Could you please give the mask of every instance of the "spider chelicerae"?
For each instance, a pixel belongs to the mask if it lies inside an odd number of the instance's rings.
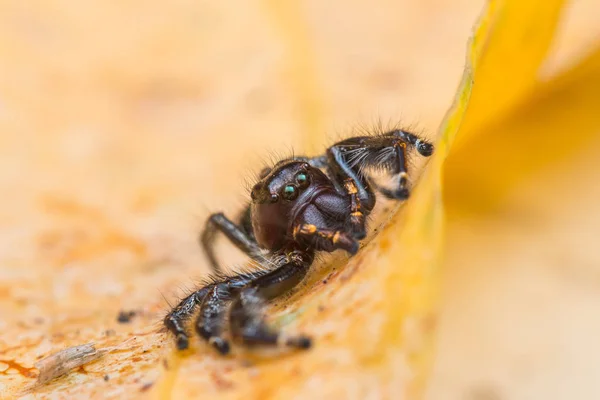
[[[199,335],[223,355],[230,352],[229,336],[247,346],[260,345],[272,346],[277,345],[305,349],[311,347],[311,339],[306,336],[286,336],[266,323],[264,312],[267,302],[289,291],[302,281],[319,251],[332,252],[340,248],[352,255],[359,250],[359,241],[366,237],[366,218],[372,211],[376,202],[375,189],[388,199],[404,200],[409,196],[407,165],[407,151],[414,148],[421,156],[429,157],[434,149],[432,144],[407,131],[397,129],[376,135],[351,137],[336,143],[327,149],[324,155],[313,157],[294,157],[280,161],[272,167],[262,171],[259,181],[252,188],[251,201],[236,224],[221,213],[212,214],[208,219],[200,240],[214,273],[204,286],[186,297],[168,313],[164,320],[165,327],[175,335],[177,348],[181,350],[188,348],[190,336],[186,324],[200,306],[194,326]],[[222,272],[214,252],[214,240],[218,232],[222,233],[236,246],[262,266],[255,271],[226,274]],[[372,177],[373,169],[384,171],[392,177],[392,188],[378,185]]]

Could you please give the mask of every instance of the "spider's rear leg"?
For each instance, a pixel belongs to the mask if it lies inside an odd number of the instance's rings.
[[[244,288],[239,291],[231,307],[230,316],[230,323],[232,335],[247,345],[276,345],[281,344],[286,346],[307,349],[311,344],[310,338],[303,336],[284,337],[281,333],[268,325],[264,318],[264,311],[267,301],[275,298],[289,291],[301,282],[314,258],[313,254],[295,251],[287,255],[287,262],[280,267],[254,280]]]
[[[200,237],[200,242],[209,261],[211,268],[216,272],[222,272],[214,252],[214,243],[217,233],[221,232],[237,247],[243,252],[254,259],[262,259],[261,250],[254,238],[248,230],[251,226],[249,219],[249,206],[242,216],[240,225],[237,225],[230,220],[222,213],[217,213],[213,214],[208,218],[205,228]]]

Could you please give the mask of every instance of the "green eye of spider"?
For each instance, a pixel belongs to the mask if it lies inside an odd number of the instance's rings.
[[[296,181],[301,188],[305,188],[307,187],[309,183],[309,179],[307,174],[303,172],[296,174]]]
[[[287,200],[291,200],[295,199],[298,195],[298,191],[296,187],[292,185],[288,185],[284,187],[283,192],[283,197]]]

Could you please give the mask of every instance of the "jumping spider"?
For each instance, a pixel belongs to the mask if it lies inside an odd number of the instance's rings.
[[[228,322],[231,337],[247,345],[280,345],[305,349],[311,347],[311,338],[304,336],[286,337],[265,322],[264,309],[267,302],[289,291],[302,281],[314,260],[316,251],[332,252],[340,248],[353,255],[359,250],[359,241],[366,237],[366,217],[371,213],[376,201],[374,188],[387,198],[401,200],[409,197],[406,155],[407,148],[415,148],[420,155],[427,157],[433,153],[433,145],[413,134],[402,130],[393,130],[380,135],[353,137],[339,142],[328,148],[325,154],[314,158],[296,157],[280,161],[272,168],[265,169],[251,191],[251,201],[237,225],[221,213],[211,214],[200,240],[215,275],[202,288],[183,299],[164,319],[165,327],[175,335],[178,349],[183,350],[189,347],[189,335],[185,325],[199,304],[200,310],[195,322],[196,332],[223,355],[230,351],[229,342],[225,336],[225,327]],[[222,273],[214,253],[213,245],[217,231],[225,234],[231,242],[262,266],[259,270],[228,275]],[[374,182],[370,173],[372,169],[384,170],[392,177],[394,184],[392,189],[381,187]]]

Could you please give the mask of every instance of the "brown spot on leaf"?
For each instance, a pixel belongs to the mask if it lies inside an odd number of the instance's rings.
[[[0,370],[0,374],[7,375],[14,373],[14,371],[24,377],[29,378],[34,378],[36,375],[35,370],[37,369],[24,366],[14,360],[0,360],[0,363],[5,364],[9,367],[5,369],[1,371]]]

